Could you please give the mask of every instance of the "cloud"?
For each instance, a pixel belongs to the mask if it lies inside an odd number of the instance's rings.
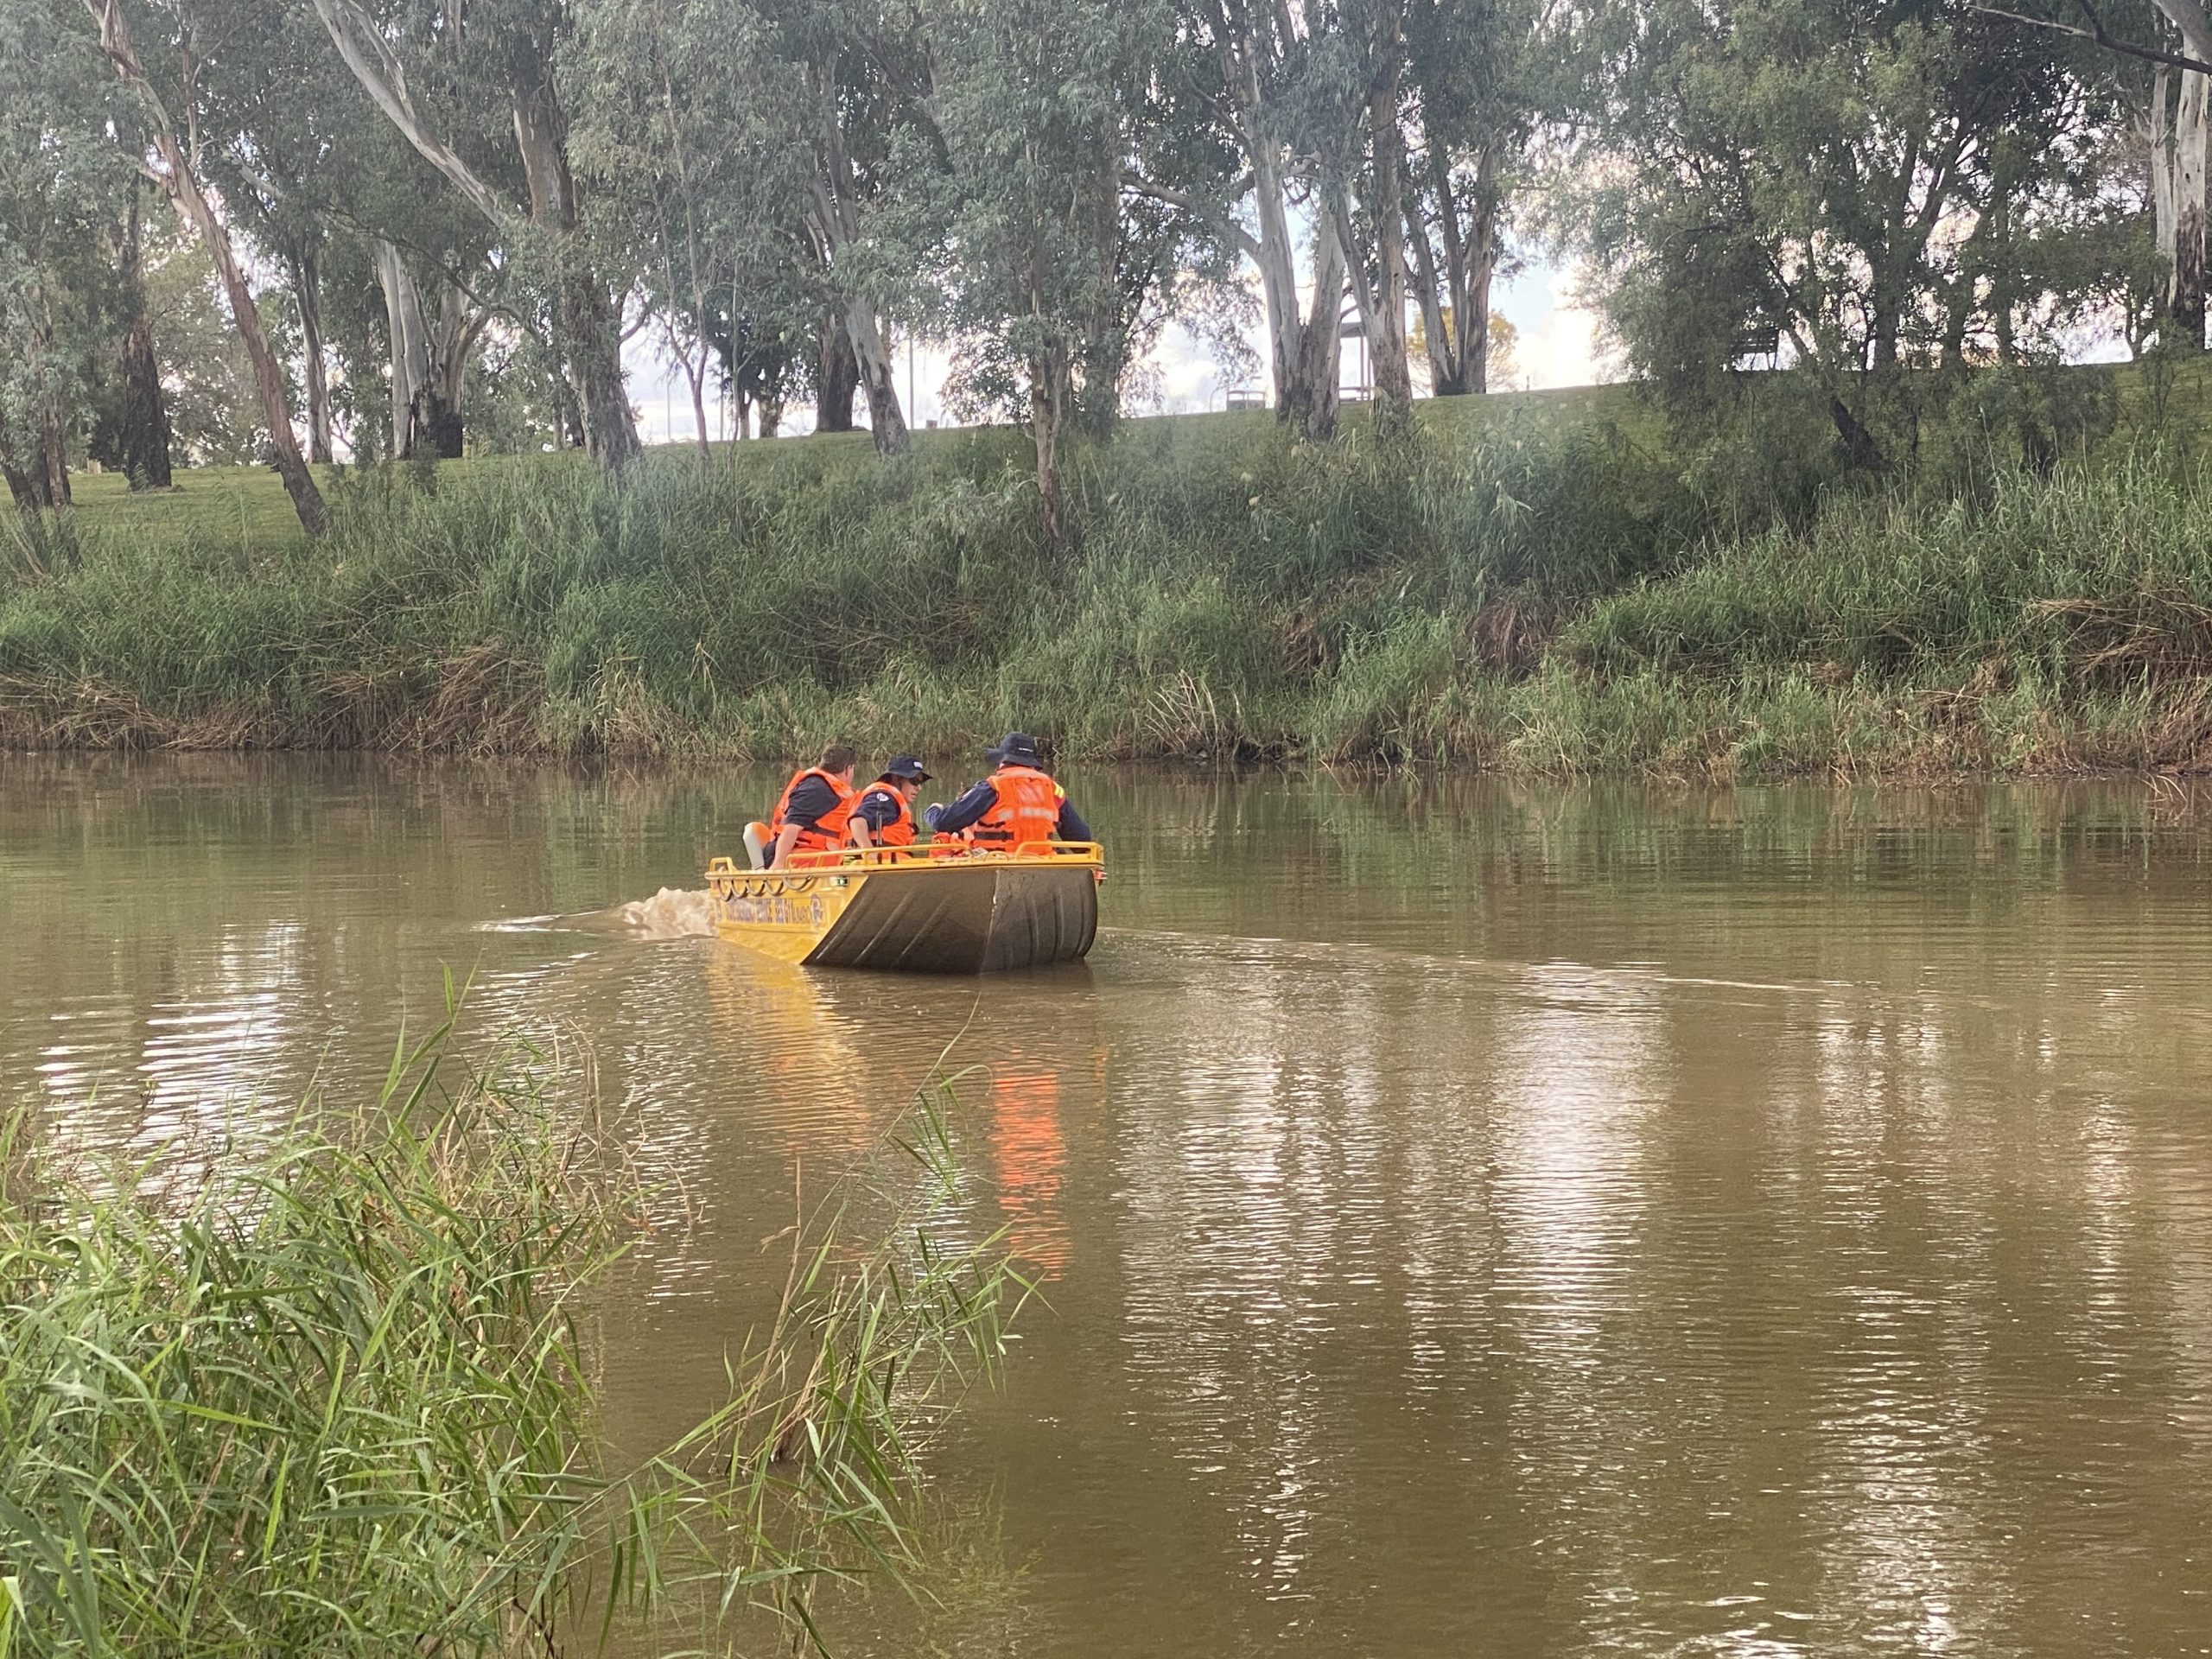
[[[1176,414],[1224,409],[1230,390],[1255,391],[1255,382],[1224,369],[1210,346],[1179,321],[1166,327],[1144,359],[1145,384],[1133,405],[1133,412]],[[1247,332],[1255,355],[1264,361],[1265,332],[1256,325]],[[1258,382],[1263,385],[1266,372],[1262,369]]]
[[[1572,266],[1537,265],[1526,270],[1500,288],[1496,309],[1515,324],[1519,337],[1516,348],[1519,378],[1531,390],[1609,383],[1622,378],[1625,370],[1617,353],[1603,346],[1599,316],[1576,301],[1580,274]]]

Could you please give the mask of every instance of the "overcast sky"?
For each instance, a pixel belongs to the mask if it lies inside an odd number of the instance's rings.
[[[1493,289],[1493,308],[1517,329],[1516,388],[1541,389],[1592,384],[1618,378],[1618,371],[1600,353],[1594,316],[1572,303],[1573,275],[1564,269],[1533,261]],[[680,374],[650,335],[639,335],[626,351],[631,387],[644,438],[650,442],[689,440],[696,435],[688,390]],[[1201,346],[1179,327],[1169,329],[1153,356],[1160,378],[1163,412],[1187,412],[1221,408],[1232,383]],[[949,365],[944,353],[922,345],[910,351],[904,337],[893,338],[899,391],[911,424],[951,423],[939,393]],[[785,435],[810,430],[811,410],[795,409],[785,415]],[[1255,327],[1252,344],[1264,365],[1265,338]],[[710,402],[709,422],[724,418]],[[1264,366],[1256,390],[1267,390]]]

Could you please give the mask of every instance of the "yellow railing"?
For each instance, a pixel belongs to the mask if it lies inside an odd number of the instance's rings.
[[[709,878],[734,876],[810,875],[899,867],[938,867],[979,860],[1029,860],[1103,863],[1103,845],[1095,841],[1030,840],[1010,848],[981,847],[948,839],[899,848],[851,848],[792,852],[783,863],[767,870],[750,870],[721,855],[711,860],[707,871]]]

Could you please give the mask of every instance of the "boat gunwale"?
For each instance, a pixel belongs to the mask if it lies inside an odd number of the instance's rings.
[[[794,863],[772,869],[753,869],[719,856],[711,861],[704,875],[708,887],[744,898],[777,891],[801,893],[811,891],[816,882],[826,880],[838,886],[849,885],[854,879],[894,875],[911,877],[977,869],[1104,869],[1103,848],[1098,842],[1025,842],[1014,852],[979,851],[954,843],[938,853],[936,842],[912,849],[852,849],[796,855]],[[1050,849],[1041,853],[1027,850],[1036,846]]]

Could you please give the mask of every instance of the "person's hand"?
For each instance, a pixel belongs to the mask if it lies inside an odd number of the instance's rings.
[[[936,830],[938,819],[944,810],[943,804],[932,803],[924,808],[921,816],[923,823],[932,832]]]

